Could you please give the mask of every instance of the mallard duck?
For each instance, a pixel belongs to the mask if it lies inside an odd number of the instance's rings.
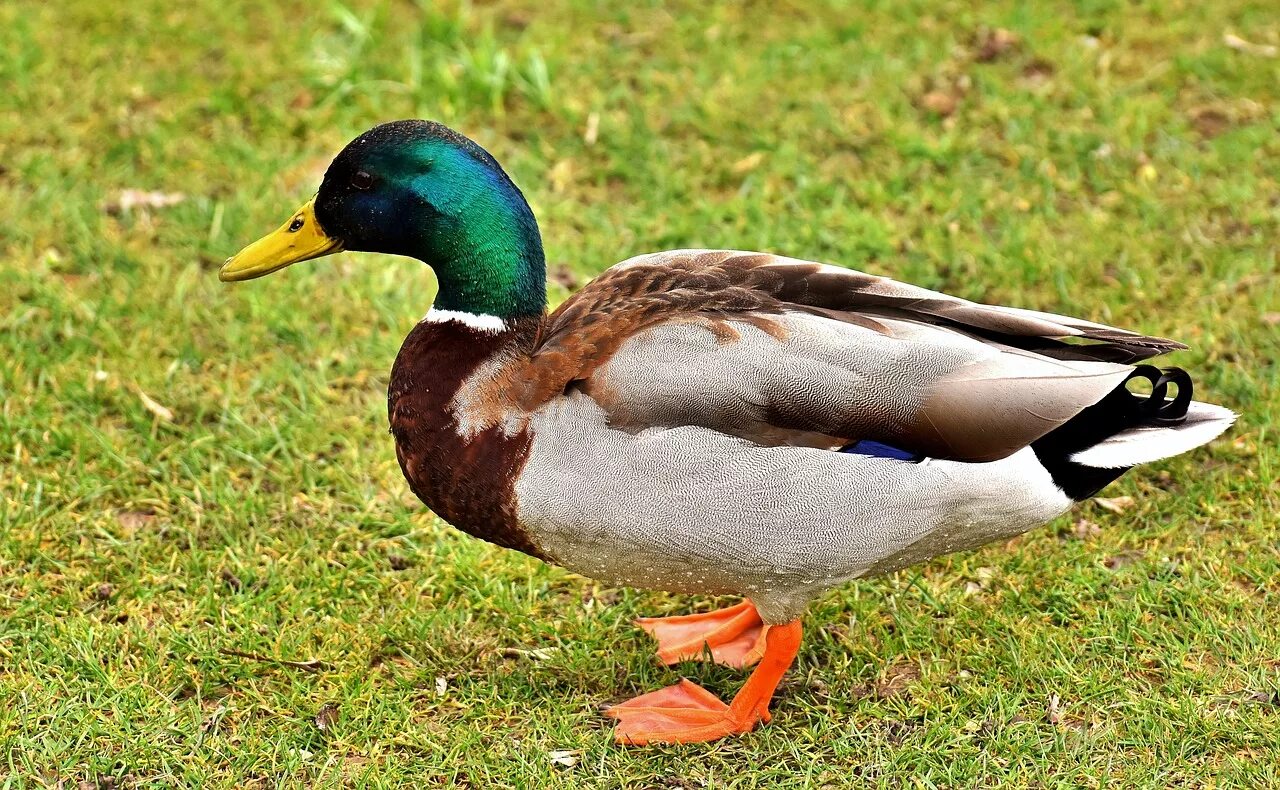
[[[770,718],[770,699],[801,645],[801,615],[812,598],[843,583],[1014,536],[1054,518],[1135,466],[1190,450],[1220,435],[1236,417],[1229,409],[1194,401],[1187,373],[1142,362],[1184,345],[1072,317],[977,303],[846,268],[754,252],[689,249],[640,255],[613,266],[548,315],[543,247],[533,212],[502,166],[476,143],[436,122],[405,120],[377,126],[350,142],[330,164],[316,195],[276,230],[226,261],[219,278],[239,282],[345,249],[416,257],[434,270],[440,287],[436,301],[403,343],[389,380],[388,409],[398,460],[411,489],[436,515],[474,536],[612,584],[685,593],[743,595],[742,604],[710,613],[640,620],[666,663],[701,657],[754,670],[729,704],[688,680],[611,707],[617,741],[628,743],[704,741],[747,731]],[[1148,396],[1129,391],[1136,378],[1150,383]]]

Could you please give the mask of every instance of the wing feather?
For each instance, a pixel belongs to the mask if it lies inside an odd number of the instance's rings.
[[[521,390],[530,411],[575,385],[593,396],[618,424],[641,429],[650,426],[700,425],[768,444],[838,444],[865,438],[890,442],[932,456],[980,462],[1008,456],[1070,419],[1124,381],[1130,362],[1185,347],[1179,343],[1076,318],[1025,309],[980,304],[886,278],[829,265],[759,253],[689,250],[641,255],[609,269],[549,316],[525,366],[515,368],[504,384]]]

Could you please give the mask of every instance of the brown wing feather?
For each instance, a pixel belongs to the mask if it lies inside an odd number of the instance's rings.
[[[871,320],[858,311],[886,310],[920,319],[957,325],[982,334],[1041,340],[1072,337],[1107,343],[1109,354],[1089,355],[1089,346],[1070,346],[1080,358],[1113,360],[1116,346],[1138,359],[1187,347],[1175,341],[1144,335],[1078,319],[1026,310],[982,305],[885,278],[823,264],[783,258],[769,254],[728,251],[677,251],[642,256],[605,271],[550,315],[535,351],[535,361],[563,363],[578,367],[573,376],[584,377],[635,332],[681,313],[767,313],[799,308],[847,321]]]
[[[547,318],[527,365],[513,366],[506,384],[519,393],[522,407],[532,410],[561,392],[574,381],[586,379],[626,341],[648,327],[680,315],[717,314],[743,315],[778,312],[783,305],[764,287],[752,281],[751,272],[774,256],[714,251],[678,256],[662,261],[646,261],[643,257],[607,270],[565,302]]]
[[[728,251],[677,251],[640,256],[615,266],[595,279],[548,317],[528,358],[507,367],[493,385],[514,396],[522,409],[533,410],[580,382],[585,382],[629,340],[650,328],[673,319],[744,320],[770,333],[781,330],[769,317],[799,310],[878,331],[877,316],[956,328],[971,336],[1056,359],[1132,361],[1186,346],[1174,341],[1142,335],[1078,319],[1020,309],[982,305],[880,277],[833,266],[763,254]],[[732,342],[732,327],[707,326],[724,343]],[[608,389],[608,382],[591,382],[586,388]],[[1064,343],[1060,338],[1083,340],[1091,343]]]

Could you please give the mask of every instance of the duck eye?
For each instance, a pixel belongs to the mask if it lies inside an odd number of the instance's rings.
[[[358,171],[351,177],[351,185],[358,190],[367,190],[373,185],[374,179],[372,175],[365,171]]]
[[[288,232],[297,232],[304,226],[304,218],[301,216],[295,216],[288,227]]]

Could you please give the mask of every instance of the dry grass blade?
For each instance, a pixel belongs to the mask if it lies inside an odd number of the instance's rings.
[[[1116,514],[1122,514],[1134,506],[1136,500],[1131,496],[1118,496],[1116,497],[1094,497],[1092,501],[1103,509]]]
[[[166,422],[172,422],[174,419],[174,414],[171,410],[157,402],[146,393],[139,388],[135,388],[138,396],[143,405],[147,410],[160,419]]]
[[[114,215],[121,215],[128,214],[136,210],[157,209],[169,207],[183,202],[186,198],[185,194],[135,189],[123,189],[103,205],[104,212]]]
[[[573,750],[553,750],[548,752],[548,756],[553,765],[564,767],[571,767],[575,766],[584,750],[578,749]]]
[[[516,658],[540,661],[549,659],[559,648],[541,648],[527,649],[508,647],[497,649],[497,654],[506,658]]]
[[[282,659],[226,648],[220,648],[218,652],[222,654],[264,663],[268,663],[315,673],[333,669],[332,665],[317,659],[299,661]]]
[[[1223,37],[1223,43],[1229,48],[1247,54],[1262,57],[1272,58],[1280,54],[1280,48],[1274,45],[1253,43],[1231,33],[1225,33]]]

